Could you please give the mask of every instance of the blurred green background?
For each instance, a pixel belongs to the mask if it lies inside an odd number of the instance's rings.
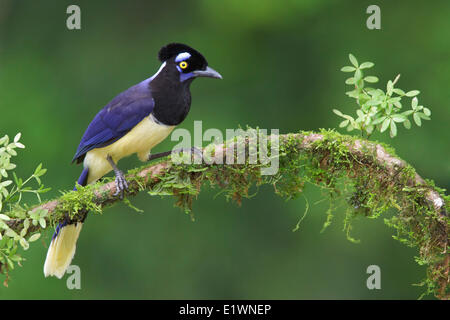
[[[372,138],[390,143],[401,157],[413,164],[420,174],[447,189],[450,185],[448,133],[450,90],[450,5],[449,1],[341,1],[334,0],[282,1],[257,0],[210,1],[14,1],[0,0],[0,135],[21,132],[26,149],[17,156],[18,173],[25,178],[41,161],[48,170],[43,182],[53,189],[45,198],[57,197],[60,190],[71,189],[82,167],[69,164],[85,129],[98,110],[120,92],[153,74],[161,65],[155,56],[161,46],[174,41],[186,43],[204,53],[210,65],[223,75],[223,81],[197,80],[192,86],[193,103],[190,114],[181,127],[192,129],[194,120],[203,120],[203,128],[233,128],[246,125],[280,129],[281,133],[337,127],[340,119],[331,112],[332,107],[354,114],[354,102],[345,96],[347,75],[338,70],[347,63],[349,51],[360,60],[376,62],[372,74],[379,76],[381,86],[400,73],[399,88],[421,90],[420,101],[432,110],[432,119],[409,131],[402,127],[394,140],[378,135]],[[25,264],[12,272],[8,288],[0,287],[0,299],[97,298],[176,299],[415,299],[424,291],[412,285],[425,277],[425,269],[414,262],[417,249],[408,248],[391,238],[393,231],[383,224],[383,218],[355,220],[353,237],[361,240],[360,245],[349,242],[342,231],[344,207],[338,210],[332,226],[320,234],[328,202],[315,203],[323,198],[317,187],[309,186],[305,193],[311,207],[298,232],[291,231],[305,210],[305,198],[286,202],[274,195],[271,187],[264,186],[255,198],[244,201],[241,207],[215,196],[219,190],[205,187],[194,205],[195,222],[173,205],[173,199],[140,195],[131,202],[146,212],[140,215],[121,203],[105,211],[103,216],[90,214],[82,231],[73,263],[81,267],[81,290],[67,290],[65,280],[45,279],[42,271],[47,247],[39,240],[25,253]],[[77,3],[81,8],[81,30],[66,29],[66,7]],[[368,30],[366,9],[371,3],[381,6],[381,30]],[[381,290],[368,290],[366,268],[373,263],[381,268]],[[120,162],[124,170],[141,164],[133,157]],[[153,151],[166,151],[176,144],[168,139]],[[41,239],[48,245],[52,230]]]

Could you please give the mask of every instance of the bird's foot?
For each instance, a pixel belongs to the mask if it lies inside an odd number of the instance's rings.
[[[114,196],[120,196],[120,199],[123,199],[125,191],[126,189],[128,192],[128,184],[122,171],[119,170],[115,172],[116,176],[115,181],[116,187],[116,191],[114,194]]]
[[[194,148],[193,146],[190,150],[191,154],[197,155],[201,158],[203,158],[203,154],[202,150],[194,146]]]

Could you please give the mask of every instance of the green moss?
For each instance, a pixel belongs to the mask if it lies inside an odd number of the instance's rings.
[[[374,143],[361,143],[362,153],[357,159],[350,149],[361,138],[342,135],[333,130],[320,130],[321,138],[311,143],[311,148],[301,148],[304,138],[313,132],[286,135],[280,142],[279,159],[279,172],[273,176],[260,176],[261,164],[245,163],[241,165],[173,165],[159,177],[159,181],[150,187],[148,194],[175,197],[175,205],[192,216],[192,203],[199,193],[202,184],[207,181],[211,187],[219,187],[226,198],[240,204],[243,198],[250,198],[249,190],[254,185],[259,186],[265,184],[272,185],[276,194],[288,200],[296,198],[303,192],[307,184],[312,184],[324,190],[324,196],[328,197],[330,204],[322,232],[332,223],[338,199],[344,199],[347,205],[343,222],[343,229],[349,241],[360,242],[351,236],[352,222],[357,217],[377,218],[391,209],[396,209],[399,213],[384,222],[395,230],[394,238],[406,245],[419,248],[419,254],[416,259],[417,263],[428,266],[427,277],[422,283],[426,288],[426,293],[433,293],[438,296],[448,295],[448,285],[438,285],[445,267],[442,263],[447,256],[444,252],[447,241],[446,233],[442,233],[438,216],[427,204],[422,193],[416,188],[409,188],[407,184],[415,175],[415,170],[409,165],[399,168],[394,177],[386,173],[386,166],[377,162]],[[64,209],[74,213],[83,206],[100,213],[100,208],[92,204],[89,189],[82,189],[81,192],[64,194]],[[142,190],[144,183],[137,178],[133,178],[139,187],[131,192]],[[387,145],[382,145],[390,155],[395,156],[395,151]],[[244,142],[234,138],[226,144]],[[440,189],[441,195],[449,202]],[[137,169],[132,172],[136,173],[141,169]]]
[[[297,198],[303,192],[307,185],[314,185],[320,188],[330,204],[321,233],[333,222],[338,201],[343,201],[346,206],[343,224],[343,230],[350,241],[359,242],[351,236],[352,223],[356,217],[377,218],[394,208],[399,213],[384,220],[387,225],[395,230],[394,238],[408,246],[417,247],[419,251],[416,260],[419,264],[427,266],[427,277],[421,284],[426,287],[426,294],[432,293],[439,297],[449,297],[448,275],[448,238],[447,231],[450,219],[438,214],[428,205],[421,189],[434,187],[445,200],[448,212],[449,198],[431,181],[427,181],[427,186],[411,188],[408,184],[415,176],[415,171],[409,164],[397,169],[396,175],[389,174],[385,164],[380,164],[376,158],[375,143],[366,141],[360,138],[342,135],[333,130],[323,130],[319,132],[320,138],[311,143],[304,138],[314,132],[304,132],[282,136],[280,141],[279,160],[279,171],[274,176],[261,176],[260,171],[262,164],[248,164],[248,157],[243,165],[207,165],[203,164],[177,165],[172,164],[163,170],[154,183],[146,183],[145,178],[136,175],[144,168],[138,168],[129,172],[128,180],[130,187],[129,194],[133,195],[145,189],[151,195],[175,197],[175,205],[193,217],[192,204],[204,183],[220,188],[220,193],[230,200],[240,204],[242,199],[254,196],[250,192],[251,186],[272,185],[276,194],[287,200]],[[80,188],[77,192],[67,192],[59,199],[61,203],[51,218],[53,225],[67,214],[74,220],[88,211],[101,214],[103,206],[109,205],[108,194],[100,195],[100,200],[93,201],[93,189],[99,190],[98,184]],[[363,152],[356,154],[350,150],[358,139]],[[242,143],[254,137],[252,134],[247,140],[232,139],[225,144]],[[394,150],[388,146],[382,145],[386,151],[395,156]],[[127,204],[134,209],[137,209],[127,200]]]
[[[78,185],[77,187],[77,191],[64,192],[62,196],[58,199],[59,203],[57,210],[52,214],[50,221],[54,227],[56,224],[67,216],[72,220],[80,220],[87,212],[98,213],[102,213],[102,208],[93,199],[94,195],[93,190],[99,189],[97,184],[94,184],[83,187]],[[102,197],[106,197],[105,193]]]

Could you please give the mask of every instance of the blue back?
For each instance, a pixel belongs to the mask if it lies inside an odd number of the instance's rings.
[[[76,161],[78,163],[83,161],[86,153],[92,149],[104,147],[116,141],[122,137],[153,111],[154,106],[154,102],[149,85],[151,79],[147,79],[121,93],[117,96],[97,114],[88,127],[82,138],[72,162]]]

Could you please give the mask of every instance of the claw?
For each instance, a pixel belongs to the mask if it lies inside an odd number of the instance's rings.
[[[192,147],[190,151],[191,153],[191,158],[194,162],[196,164],[200,164],[203,160],[203,154],[202,150],[194,146],[195,147]]]
[[[194,146],[194,147],[191,148],[191,153],[197,154],[198,156],[203,157],[203,153],[202,150],[201,150],[198,148]]]
[[[114,194],[114,196],[116,196],[120,195],[120,199],[123,199],[125,190],[129,191],[128,190],[128,184],[122,172],[120,171],[119,170],[116,174],[115,182],[116,186],[116,191]]]

